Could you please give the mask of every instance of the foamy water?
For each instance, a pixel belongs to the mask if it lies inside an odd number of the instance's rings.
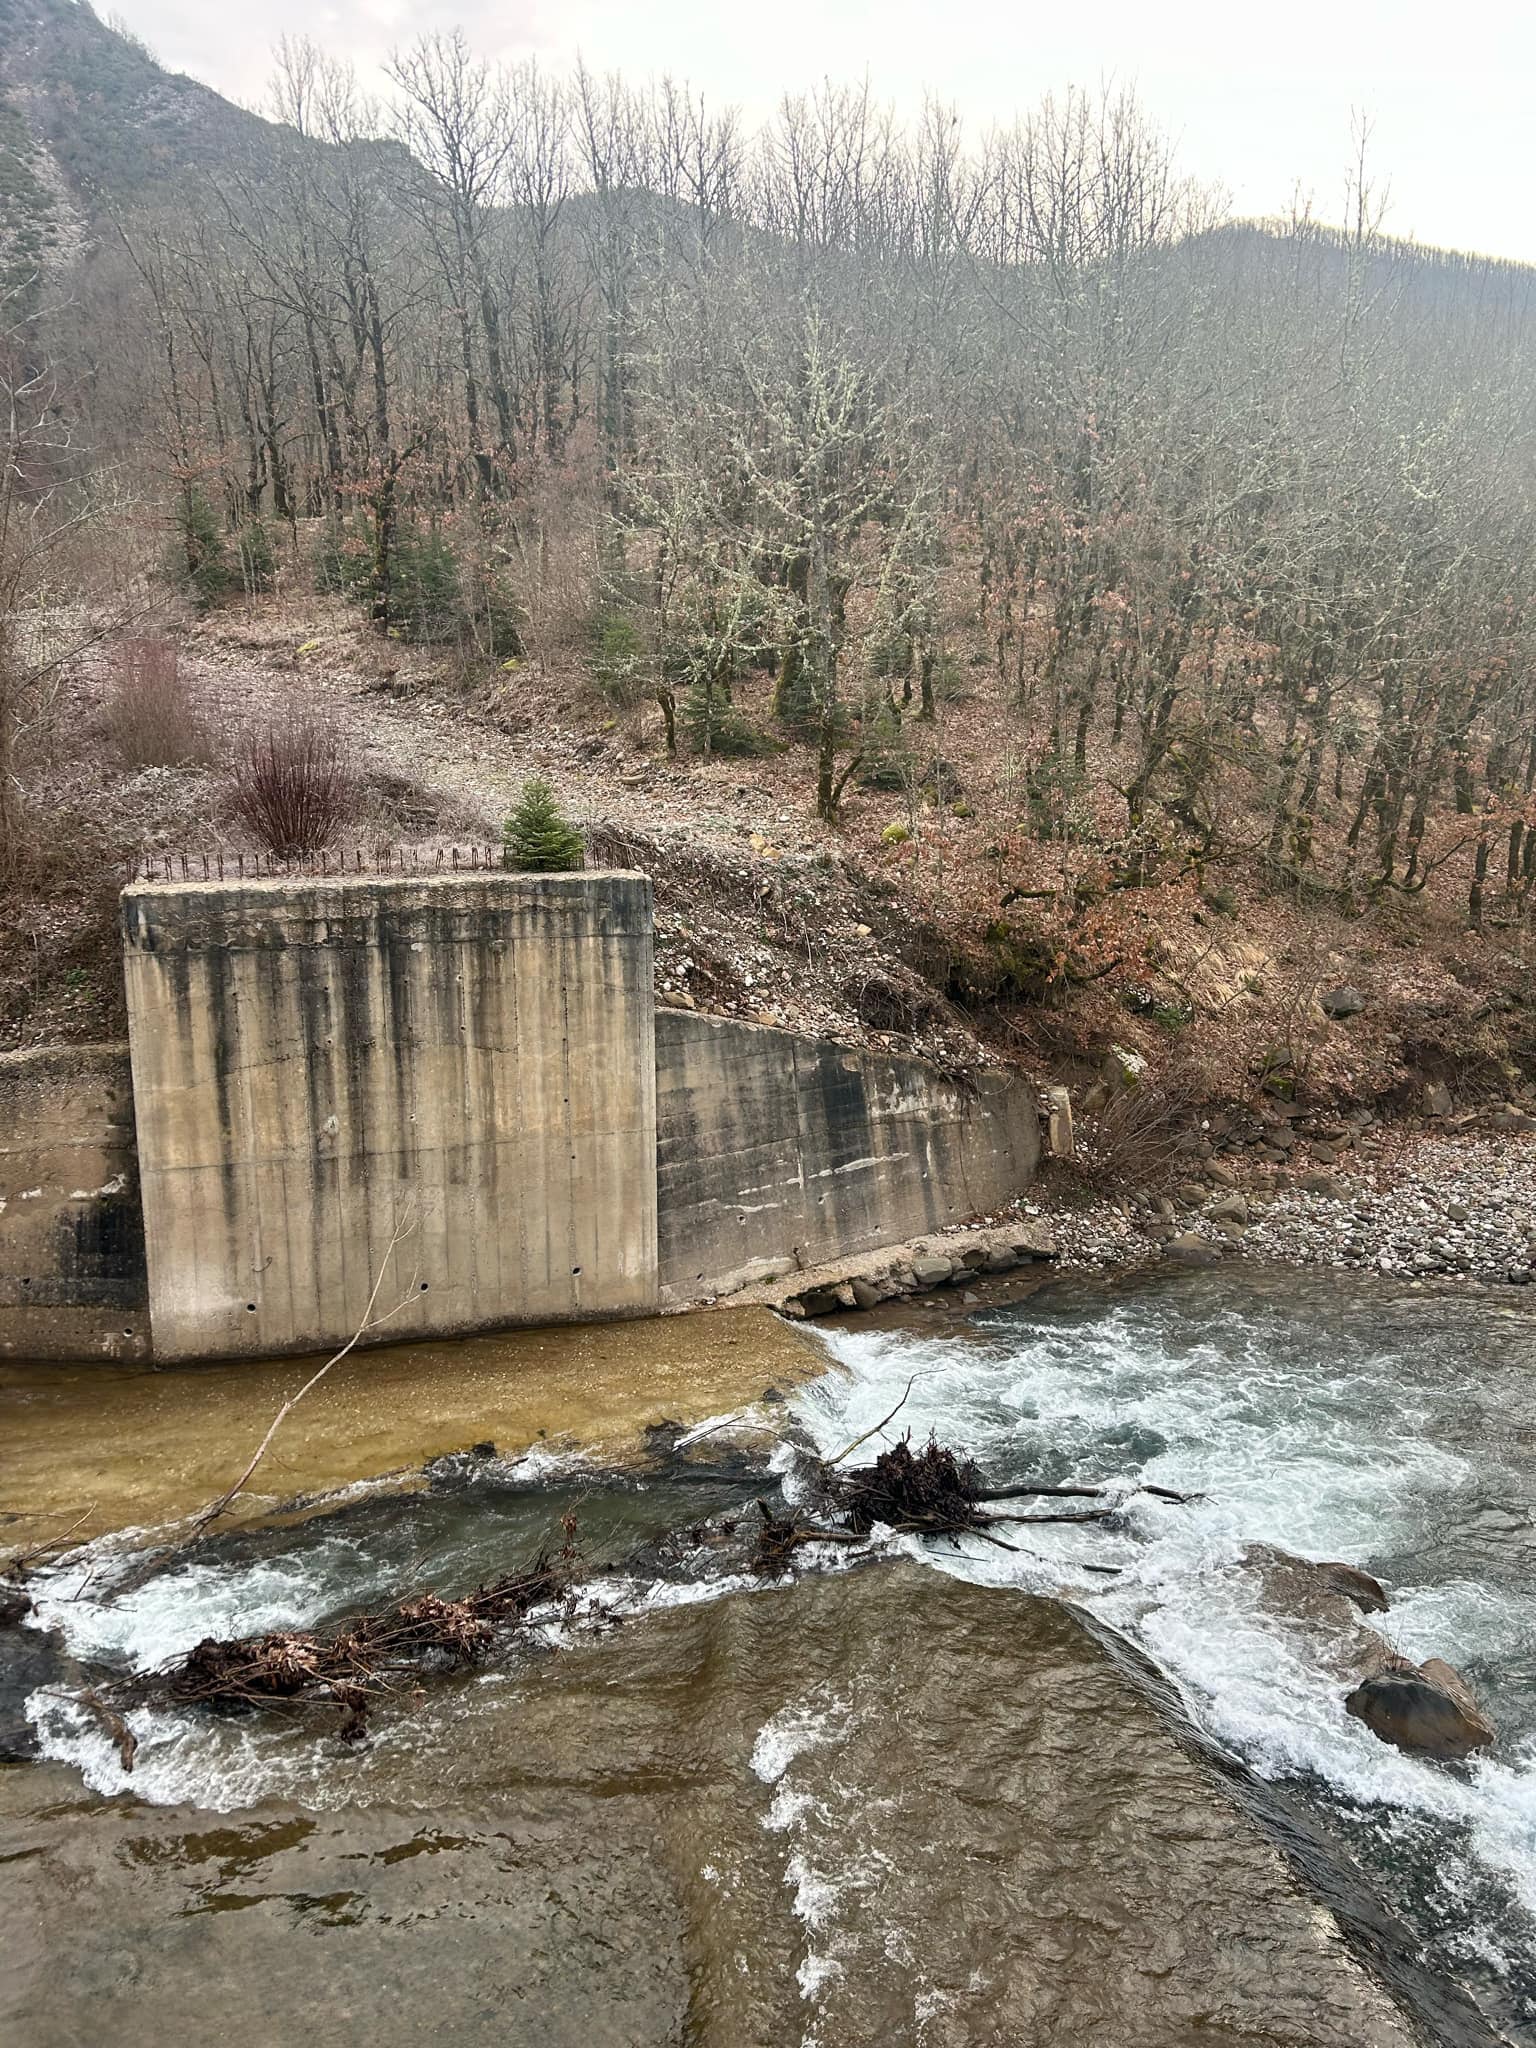
[[[1134,1643],[1169,1676],[1205,1733],[1262,1778],[1300,1790],[1362,1873],[1414,1930],[1432,1967],[1500,1987],[1500,2014],[1536,2020],[1536,1320],[1480,1302],[1444,1302],[1355,1281],[1218,1274],[1114,1287],[1064,1281],[1024,1305],[939,1337],[849,1329],[824,1334],[832,1369],[794,1396],[793,1412],[824,1453],[842,1450],[911,1393],[885,1435],[937,1436],[973,1457],[992,1483],[1102,1481],[1120,1505],[1112,1523],[1000,1529],[1020,1549],[895,1539],[923,1564],[971,1581],[1064,1595]],[[441,1580],[446,1563],[463,1576],[504,1550],[512,1522],[471,1476],[453,1518],[433,1526],[423,1496],[367,1520],[186,1559],[146,1576],[132,1540],[91,1545],[37,1582],[39,1622],[60,1628],[76,1656],[140,1672],[183,1654],[203,1637],[304,1625]],[[1463,1767],[1440,1766],[1388,1748],[1343,1711],[1344,1685],[1265,1604],[1241,1553],[1254,1542],[1365,1567],[1388,1585],[1393,1608],[1371,1622],[1410,1658],[1441,1655],[1463,1670],[1501,1728],[1497,1749]],[[131,1781],[101,1727],[69,1700],[44,1693],[31,1703],[49,1755],[75,1763],[98,1790],[227,1810],[273,1795],[328,1809],[351,1797],[330,1747],[309,1727],[140,1711],[129,1717],[141,1746]],[[846,1702],[829,1692],[764,1725],[753,1758],[808,1943],[807,2012],[839,1968],[838,1906],[878,1874],[832,1866],[825,1763],[846,1731]],[[630,1617],[760,1587],[738,1572],[604,1577],[587,1588],[585,1605]],[[474,1690],[377,1726],[375,1747],[455,1746]],[[522,1483],[543,1529],[567,1465],[489,1474]],[[1145,1483],[1205,1497],[1181,1507],[1136,1490]],[[845,1548],[803,1562],[838,1569],[855,1561]],[[547,1639],[567,1641],[573,1618],[550,1614]],[[1094,1503],[1021,1502],[1020,1514]]]
[[[1435,1956],[1494,1969],[1524,2004],[1536,1949],[1536,1539],[1531,1510],[1536,1449],[1536,1324],[1477,1305],[1330,1290],[1330,1282],[1245,1283],[1181,1277],[1105,1301],[1083,1284],[1058,1286],[1020,1308],[983,1317],[984,1343],[965,1333],[929,1339],[849,1330],[826,1334],[839,1368],[797,1395],[798,1410],[824,1453],[839,1449],[912,1392],[884,1436],[934,1434],[973,1456],[991,1482],[1103,1480],[1123,1502],[1113,1524],[1000,1528],[1017,1556],[982,1542],[903,1542],[929,1566],[978,1582],[1062,1593],[1135,1643],[1170,1677],[1203,1730],[1261,1777],[1307,1787],[1371,1879],[1384,1887]],[[1501,1728],[1496,1750],[1456,1768],[1409,1756],[1381,1742],[1343,1709],[1344,1684],[1319,1664],[1315,1645],[1268,1610],[1241,1552],[1255,1541],[1364,1567],[1388,1584],[1392,1611],[1370,1620],[1407,1657],[1442,1656],[1467,1674]],[[1138,1480],[1206,1498],[1181,1507],[1133,1491]]]

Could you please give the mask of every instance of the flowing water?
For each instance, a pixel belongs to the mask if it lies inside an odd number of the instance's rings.
[[[1052,1284],[1021,1302],[827,1331],[828,1369],[757,1416],[832,1453],[878,1422],[965,1448],[993,1482],[1103,1480],[1124,1496],[1110,1521],[1001,1530],[1017,1548],[894,1540],[911,1558],[894,1570],[848,1569],[845,1554],[795,1587],[765,1588],[744,1568],[752,1498],[770,1486],[758,1437],[719,1430],[621,1471],[561,1450],[441,1461],[411,1493],[365,1491],[294,1526],[244,1527],[169,1562],[147,1561],[137,1541],[103,1536],[42,1577],[40,1612],[89,1671],[151,1668],[208,1634],[315,1622],[426,1584],[449,1592],[528,1559],[571,1508],[598,1576],[587,1624],[553,1613],[512,1653],[380,1716],[368,1748],[346,1752],[312,1723],[139,1712],[133,1778],[60,1677],[36,1683],[29,1710],[48,1761],[0,1772],[0,1901],[15,1969],[0,1996],[0,2034],[24,2048],[99,2038],[149,2044],[206,2000],[221,2042],[474,2040],[827,2048],[1097,2043],[1536,2043],[1536,1320],[1483,1300],[1444,1300],[1355,1279],[1227,1271]],[[1240,1560],[1252,1541],[1365,1566],[1392,1591],[1380,1628],[1404,1652],[1458,1664],[1500,1726],[1499,1747],[1465,1767],[1406,1758],[1343,1713],[1341,1684]],[[729,1398],[791,1376],[759,1367],[741,1324]],[[1205,1496],[1182,1507],[1133,1490],[1139,1481]],[[793,1496],[794,1458],[782,1444],[772,1462]],[[1340,1909],[1352,1948],[1311,1892]]]
[[[1018,1557],[977,1542],[927,1547],[930,1564],[976,1582],[1063,1591],[1172,1677],[1196,1723],[1262,1779],[1300,1792],[1343,1849],[1411,1928],[1436,1971],[1460,1980],[1516,2039],[1536,2041],[1536,1322],[1503,1306],[1276,1271],[1146,1277],[1115,1287],[1072,1281],[975,1320],[974,1332],[915,1341],[903,1333],[841,1332],[832,1343],[843,1370],[808,1387],[802,1401],[817,1440],[830,1450],[882,1417],[913,1383],[896,1426],[965,1446],[996,1485],[1028,1477],[1150,1483],[1206,1496],[1186,1508],[1131,1494],[1113,1529],[1047,1526],[1009,1532],[1034,1554]],[[1309,1639],[1267,1609],[1260,1579],[1241,1559],[1253,1541],[1365,1567],[1390,1589],[1392,1608],[1372,1622],[1407,1657],[1442,1656],[1462,1670],[1502,1731],[1497,1750],[1464,1768],[1411,1758],[1382,1743],[1341,1709],[1344,1689]],[[1084,1568],[1118,1566],[1114,1579]]]

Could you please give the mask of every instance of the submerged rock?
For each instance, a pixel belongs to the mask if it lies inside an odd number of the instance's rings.
[[[555,2048],[721,2048],[813,2038],[843,2048],[1006,2042],[1188,2048],[1217,2039],[1273,2048],[1406,2048],[1422,2037],[1346,1947],[1334,1920],[1128,1673],[1061,1607],[903,1565],[655,1612],[467,1695],[418,1745],[389,1740],[330,1766],[345,1773],[346,1801],[303,1812],[274,1799],[223,1814],[82,1795],[50,1778],[0,1785],[1,2036],[41,2047],[107,2037],[115,2048],[162,2048],[188,2012],[216,2010],[229,2048],[327,2037],[391,2048],[510,2039]]]
[[[1268,1544],[1256,1543],[1246,1547],[1242,1560],[1261,1575],[1268,1605],[1290,1617],[1352,1624],[1354,1611],[1377,1613],[1389,1611],[1390,1601],[1380,1582],[1366,1572],[1341,1561],[1313,1561]]]
[[[1404,1749],[1446,1760],[1456,1760],[1495,1742],[1496,1735],[1460,1674],[1439,1658],[1416,1665],[1398,1653],[1377,1631],[1361,1624],[1360,1614],[1389,1611],[1388,1596],[1376,1578],[1344,1562],[1308,1560],[1271,1545],[1253,1544],[1244,1551],[1242,1560],[1260,1576],[1266,1606],[1281,1619],[1310,1633],[1322,1665],[1357,1681],[1345,1698],[1346,1709],[1381,1739]]]
[[[29,1760],[39,1755],[38,1736],[25,1708],[29,1696],[39,1690],[70,1690],[81,1681],[75,1662],[67,1656],[58,1633],[23,1627],[7,1627],[0,1631],[0,1765]]]

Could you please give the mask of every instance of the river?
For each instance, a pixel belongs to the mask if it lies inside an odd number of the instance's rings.
[[[0,1772],[0,1895],[12,1958],[0,2019],[20,2048],[100,2038],[151,2043],[191,2010],[194,2037],[234,2044],[316,2039],[741,2044],[1197,2043],[1536,2042],[1536,1319],[1487,1297],[1446,1298],[1366,1279],[1256,1269],[1054,1281],[1021,1299],[871,1318],[816,1333],[824,1370],[797,1372],[807,1340],[763,1323],[699,1315],[614,1338],[593,1401],[619,1413],[604,1373],[691,1351],[701,1394],[641,1456],[535,1431],[526,1415],[483,1430],[511,1454],[443,1458],[409,1489],[361,1485],[318,1511],[230,1531],[192,1554],[156,1560],[139,1538],[102,1533],[38,1580],[41,1615],[90,1669],[148,1668],[211,1633],[311,1622],[424,1584],[455,1590],[521,1561],[574,1509],[602,1619],[551,1615],[536,1641],[381,1715],[369,1746],[350,1752],[311,1724],[138,1713],[139,1762],[128,1781],[100,1729],[45,1683],[29,1704],[44,1758]],[[965,1448],[993,1481],[1103,1479],[1126,1493],[1110,1522],[1006,1531],[1018,1548],[898,1540],[895,1566],[850,1569],[846,1553],[777,1588],[742,1569],[751,1500],[779,1478],[794,1493],[793,1438],[838,1450],[902,1402],[889,1428]],[[1498,1748],[1464,1768],[1406,1758],[1351,1719],[1308,1643],[1266,1607],[1240,1553],[1254,1540],[1363,1565],[1393,1596],[1380,1628],[1409,1656],[1442,1655],[1463,1669],[1500,1728]],[[70,1404],[21,1374],[20,1468],[40,1501]],[[336,1442],[298,1458],[304,1480],[362,1478]],[[402,1351],[356,1362],[354,1390],[409,1374]],[[75,1405],[69,1485],[90,1466],[85,1397]],[[420,1419],[400,1427],[425,1456],[448,1446]],[[106,1406],[116,1419],[149,1396],[122,1379]],[[1131,1491],[1139,1480],[1203,1497],[1182,1506]],[[459,1442],[480,1435],[483,1409],[460,1397]],[[698,1433],[711,1396],[738,1420]],[[143,1476],[120,1496],[142,1508],[154,1490]]]

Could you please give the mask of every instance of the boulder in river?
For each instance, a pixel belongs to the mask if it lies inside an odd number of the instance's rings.
[[[1443,1660],[1431,1658],[1418,1667],[1393,1668],[1367,1678],[1344,1698],[1347,1712],[1364,1722],[1379,1738],[1405,1750],[1447,1761],[1457,1761],[1496,1742],[1496,1731],[1481,1711],[1461,1675]]]
[[[1272,1545],[1257,1543],[1246,1546],[1242,1561],[1261,1576],[1267,1605],[1286,1617],[1332,1624],[1353,1622],[1354,1612],[1376,1613],[1388,1611],[1390,1603],[1385,1590],[1373,1576],[1344,1562],[1308,1560]]]
[[[1360,1614],[1388,1612],[1389,1598],[1377,1579],[1345,1562],[1308,1560],[1265,1543],[1247,1547],[1243,1561],[1259,1574],[1266,1606],[1278,1617],[1309,1632],[1317,1641],[1319,1661],[1355,1683],[1343,1701],[1348,1712],[1365,1723],[1379,1738],[1406,1750],[1445,1760],[1460,1759],[1495,1742],[1495,1732],[1460,1675],[1445,1661],[1432,1657],[1419,1666],[1399,1654],[1379,1633],[1360,1622]]]
[[[910,1260],[910,1267],[918,1288],[925,1289],[945,1284],[952,1276],[955,1269],[952,1261],[943,1255],[929,1254],[919,1254]]]

